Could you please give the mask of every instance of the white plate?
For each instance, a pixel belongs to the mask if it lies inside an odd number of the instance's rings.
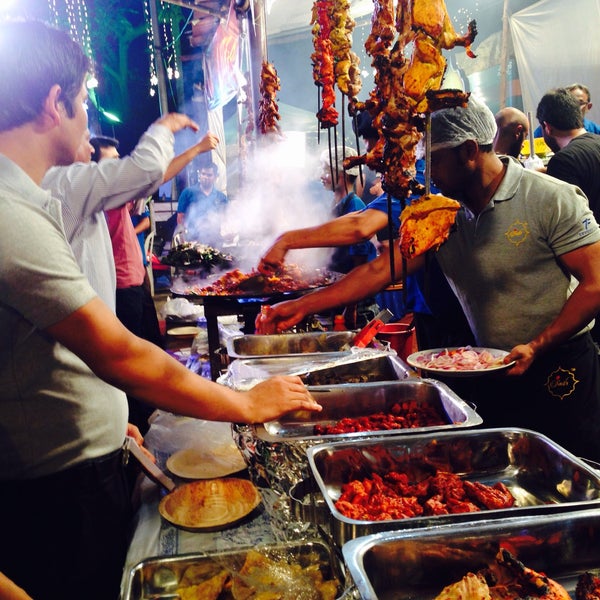
[[[513,366],[515,361],[506,364],[502,363],[503,358],[509,354],[507,351],[497,349],[480,347],[469,347],[468,349],[475,351],[479,353],[485,351],[489,352],[497,361],[493,365],[486,367],[474,369],[446,368],[438,368],[434,366],[424,366],[428,360],[436,355],[445,351],[451,352],[466,348],[464,347],[450,347],[425,350],[414,353],[408,356],[406,360],[409,365],[417,369],[450,377],[469,377],[483,375],[493,372],[503,371]]]
[[[167,332],[168,335],[178,337],[195,337],[200,330],[200,328],[193,326],[186,326],[182,327],[178,327],[170,329]]]
[[[169,457],[166,463],[167,468],[172,474],[185,479],[207,479],[223,477],[243,470],[247,466],[239,449],[232,442],[204,450],[189,448],[176,452]]]

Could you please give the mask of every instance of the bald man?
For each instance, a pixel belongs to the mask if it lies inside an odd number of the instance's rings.
[[[527,117],[522,111],[513,107],[505,107],[496,113],[495,118],[497,126],[497,131],[494,140],[493,146],[496,154],[509,155],[518,158],[520,153],[523,142],[527,137],[529,132],[529,125]]]

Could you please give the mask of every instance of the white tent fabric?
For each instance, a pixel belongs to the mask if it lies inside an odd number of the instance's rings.
[[[532,112],[534,116],[540,97],[551,88],[565,86],[576,82],[584,84],[590,89],[593,106],[586,116],[596,122],[600,121],[600,0],[541,0],[536,3],[514,14],[510,19],[510,27],[521,86],[524,110]]]

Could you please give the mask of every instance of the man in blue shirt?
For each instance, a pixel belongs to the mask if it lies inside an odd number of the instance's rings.
[[[182,226],[187,230],[186,239],[196,241],[211,246],[222,246],[222,237],[220,231],[223,217],[228,200],[226,195],[214,187],[218,174],[218,166],[212,162],[202,167],[198,173],[198,183],[183,190],[179,198],[177,212],[177,220],[178,226]]]

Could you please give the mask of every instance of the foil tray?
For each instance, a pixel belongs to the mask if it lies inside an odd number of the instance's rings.
[[[376,533],[347,542],[342,549],[347,569],[363,600],[430,600],[438,595],[444,587],[459,580],[470,571],[476,572],[486,565],[493,564],[495,555],[501,547],[508,550],[528,567],[543,572],[560,583],[573,598],[578,577],[586,570],[597,574],[600,569],[600,511],[593,509],[559,514],[490,520],[479,523],[471,523],[414,530]]]
[[[308,411],[289,413],[282,418],[256,426],[256,434],[259,439],[270,442],[280,442],[301,440],[322,443],[341,439],[348,440],[370,436],[386,436],[410,433],[415,434],[435,430],[454,429],[462,427],[473,427],[482,424],[482,418],[466,403],[444,384],[436,380],[416,379],[409,380],[308,387],[314,398],[324,409],[317,413]],[[445,421],[445,424],[407,429],[395,429],[366,432],[357,432],[333,435],[315,435],[314,430],[316,425],[330,425],[345,417],[356,418],[379,412],[390,413],[395,402],[416,401],[419,406],[436,409]]]
[[[379,532],[498,518],[544,514],[596,507],[600,509],[600,474],[581,460],[539,433],[523,429],[480,429],[401,436],[318,445],[307,449],[307,455],[312,474],[329,510],[329,535],[333,543],[340,546],[354,538]],[[349,519],[335,508],[335,501],[340,497],[343,484],[377,474],[383,475],[393,470],[403,470],[408,466],[429,470],[433,468],[455,473],[466,479],[490,485],[500,481],[508,487],[516,500],[516,505],[510,508],[467,513],[416,517],[397,520],[369,521]]]
[[[237,336],[227,340],[227,354],[233,358],[255,358],[269,356],[279,356],[310,355],[326,353],[333,356],[343,353],[349,353],[351,345],[356,333],[352,331],[330,331],[326,332],[294,333],[265,335],[252,334]]]
[[[219,382],[239,390],[249,389],[258,382],[272,376],[293,374],[299,375],[306,385],[333,385],[351,383],[382,381],[396,381],[418,376],[409,366],[393,352],[370,349],[353,349],[350,353],[334,355],[324,353],[307,356],[301,355],[282,357],[271,357],[248,359],[237,359],[230,364],[226,374],[220,378]]]
[[[205,579],[201,574],[206,573],[206,579],[210,578],[211,572],[224,569],[236,574],[243,565],[249,550],[255,549],[272,560],[285,560],[291,564],[312,569],[318,568],[321,572],[324,580],[337,579],[339,583],[338,589],[340,598],[344,592],[345,582],[344,570],[340,560],[322,540],[306,540],[299,542],[291,542],[254,548],[240,548],[212,553],[187,554],[167,557],[152,557],[144,560],[133,567],[128,574],[123,600],[144,600],[175,599],[180,597],[177,592],[186,573],[193,572],[198,579]],[[229,594],[218,597],[233,598]]]

